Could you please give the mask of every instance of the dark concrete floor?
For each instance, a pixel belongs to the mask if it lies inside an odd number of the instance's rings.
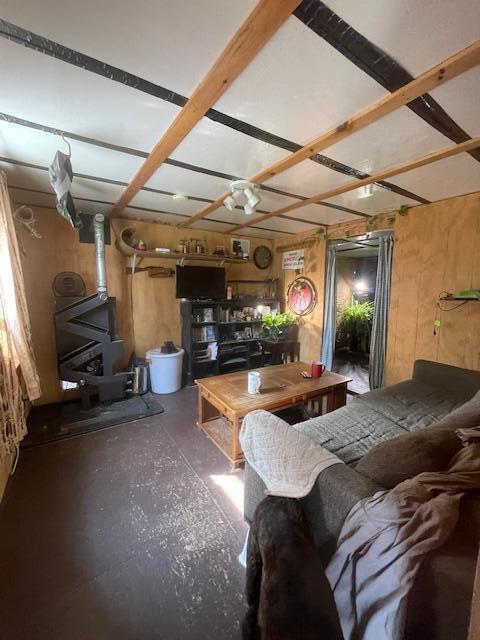
[[[8,487],[0,509],[0,637],[12,640],[197,640],[239,638],[239,621],[243,612],[244,572],[237,560],[246,530],[241,513],[221,486],[222,482],[241,494],[242,471],[232,472],[226,458],[195,427],[196,389],[190,388],[162,398],[165,414],[23,451],[17,470]]]
[[[369,381],[369,358],[368,354],[355,353],[351,352],[336,351],[334,355],[334,360],[332,370],[342,375],[352,378],[352,382],[348,383],[347,388],[351,391],[358,394],[366,393],[370,390]]]

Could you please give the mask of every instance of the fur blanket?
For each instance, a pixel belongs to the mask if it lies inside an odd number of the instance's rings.
[[[268,496],[258,505],[248,541],[246,591],[248,611],[243,624],[243,640],[343,640],[342,634],[334,599],[321,562],[309,527],[298,500],[287,498]]]

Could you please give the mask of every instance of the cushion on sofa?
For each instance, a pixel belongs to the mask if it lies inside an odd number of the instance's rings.
[[[348,464],[356,462],[378,443],[406,432],[394,422],[364,403],[357,397],[346,406],[340,408],[333,412],[291,425],[293,429],[300,431]]]
[[[420,473],[428,471],[441,471],[446,469],[450,460],[460,449],[462,444],[453,429],[431,427],[399,436],[377,445],[360,460],[355,468],[357,472],[388,489],[395,487],[399,483]]]
[[[456,393],[454,386],[448,394],[443,390],[436,387],[434,379],[430,384],[415,380],[409,380],[388,387],[372,391],[358,397],[359,401],[371,407],[406,431],[418,430],[432,425],[465,402],[465,398],[460,393]]]
[[[438,421],[434,426],[453,429],[464,428],[470,428],[480,426],[480,389],[471,399]]]

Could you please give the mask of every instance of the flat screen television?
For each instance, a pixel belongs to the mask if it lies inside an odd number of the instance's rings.
[[[197,266],[182,266],[176,265],[176,298],[197,299],[221,299],[225,297],[225,268]]]

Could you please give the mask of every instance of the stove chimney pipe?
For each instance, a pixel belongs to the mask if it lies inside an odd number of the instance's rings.
[[[105,218],[103,214],[97,213],[94,217],[93,223],[94,229],[95,249],[96,267],[97,291],[98,295],[101,300],[106,300],[108,296],[107,287],[105,257],[104,225]]]

